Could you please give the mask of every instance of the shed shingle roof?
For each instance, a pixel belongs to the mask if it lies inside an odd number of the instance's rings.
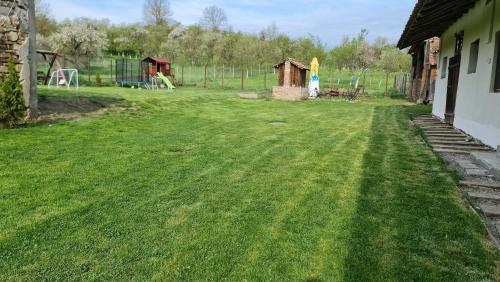
[[[278,68],[283,64],[287,62],[289,62],[293,65],[300,69],[305,70],[310,70],[307,66],[301,63],[294,59],[290,58],[289,58],[274,66],[274,68]]]

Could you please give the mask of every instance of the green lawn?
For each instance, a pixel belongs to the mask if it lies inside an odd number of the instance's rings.
[[[182,88],[173,94],[114,88],[88,89],[72,92],[42,90],[42,95],[69,95],[120,97],[138,105],[139,111],[129,110],[86,119],[0,131],[0,280],[140,280],[197,280],[402,281],[493,281],[499,277],[495,264],[498,254],[487,240],[484,228],[458,192],[455,178],[431,152],[408,122],[409,112],[427,112],[428,108],[407,107],[405,101],[373,98],[354,103],[327,100],[295,103],[260,100],[240,100],[234,92]],[[272,126],[274,121],[287,122],[287,126]]]

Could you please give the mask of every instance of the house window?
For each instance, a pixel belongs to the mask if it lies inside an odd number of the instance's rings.
[[[464,41],[464,31],[462,31],[458,33],[457,32],[456,37],[455,52],[455,56],[457,56],[461,55],[461,53]]]
[[[500,92],[500,31],[496,33],[496,42],[493,69],[493,71],[492,88],[493,92]]]
[[[469,74],[476,73],[477,69],[478,60],[479,52],[479,45],[480,41],[478,40],[471,44],[469,61],[468,72]]]
[[[443,60],[441,68],[441,78],[446,78],[448,66],[448,57],[444,57]]]

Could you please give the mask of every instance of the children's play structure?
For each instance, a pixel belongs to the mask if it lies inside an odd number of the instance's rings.
[[[72,88],[78,89],[79,87],[78,70],[74,69],[59,69],[53,72],[52,72],[48,85],[49,88],[54,86],[58,88],[61,87],[65,87],[69,89]]]
[[[46,71],[38,71],[38,75],[37,76],[38,82],[44,83],[42,84],[44,85],[48,85],[48,83],[51,77],[52,71],[52,70],[55,64],[58,69],[62,68],[61,67],[57,60],[59,56],[60,55],[56,52],[49,51],[43,50],[36,50],[37,54],[41,56],[46,65]]]
[[[175,80],[171,67],[171,63],[169,60],[155,57],[149,57],[143,60],[123,59],[116,60],[116,68],[115,75],[116,83],[122,87],[127,86],[157,90],[164,87],[170,90],[176,89],[171,80]]]
[[[273,87],[273,99],[295,101],[308,99],[309,95],[309,91],[306,87],[306,81],[307,73],[310,69],[303,64],[293,59],[289,58],[281,63],[274,66],[274,68],[279,70],[279,75],[278,86]]]
[[[46,71],[38,71],[37,80],[44,85],[46,85],[50,88],[51,87],[62,87],[78,89],[79,85],[78,70],[76,69],[66,69],[62,67],[58,60],[61,56],[57,52],[42,50],[36,50],[37,54],[41,56],[46,65]],[[53,71],[54,67],[57,70]]]

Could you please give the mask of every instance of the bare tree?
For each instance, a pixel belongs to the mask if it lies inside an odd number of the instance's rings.
[[[205,27],[209,29],[214,31],[218,31],[220,30],[227,25],[227,16],[224,10],[214,5],[207,7],[203,10],[203,15],[200,21],[200,24]]]
[[[143,7],[143,13],[144,19],[147,24],[154,25],[158,26],[167,24],[169,19],[172,17],[173,13],[170,4],[169,0],[146,0]]]
[[[36,14],[36,16],[44,16],[49,17],[51,13],[50,5],[43,0],[35,0]]]

